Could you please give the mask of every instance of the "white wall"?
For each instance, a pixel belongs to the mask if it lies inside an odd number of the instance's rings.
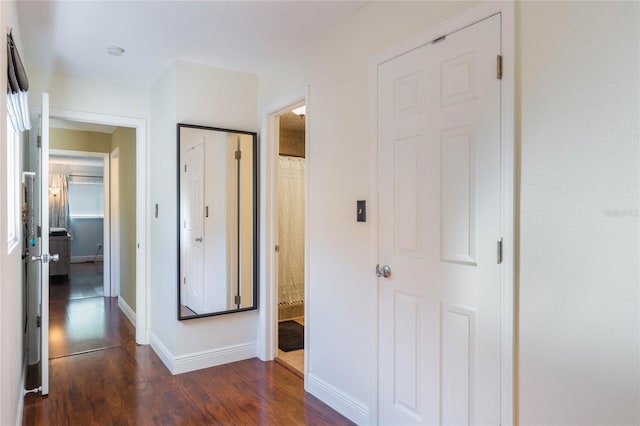
[[[176,109],[178,122],[211,126],[239,130],[258,131],[257,102],[258,81],[256,76],[229,70],[211,67],[185,62],[178,62],[176,66],[178,79],[177,84],[177,100]]]
[[[136,118],[149,119],[149,89],[139,86],[120,83],[79,78],[61,74],[50,74],[34,69],[27,69],[30,86],[30,93],[29,97],[31,105],[41,105],[41,92],[48,92],[50,99],[50,108]]]
[[[517,50],[521,59],[515,75],[520,84],[518,141],[522,144],[520,250],[520,346],[519,391],[520,419],[523,424],[557,424],[638,423],[638,213],[638,4],[530,2],[517,6]],[[363,414],[374,409],[375,374],[373,370],[375,319],[375,292],[369,224],[355,223],[355,200],[369,198],[375,189],[370,187],[368,69],[368,57],[473,6],[455,2],[370,2],[333,30],[260,77],[260,112],[309,84],[309,136],[310,277],[309,312],[310,351],[309,377],[330,387],[312,387],[311,391],[356,421],[367,422]],[[361,403],[359,410],[323,391],[332,388],[352,403]],[[626,214],[613,217],[606,212],[620,209]],[[262,171],[267,170],[262,145]]]
[[[639,315],[638,227],[639,187],[639,4],[606,2],[527,2],[519,5],[519,51],[521,173],[520,262],[520,424],[640,424]]]
[[[422,2],[370,2],[330,32],[260,78],[260,106],[262,113],[269,106],[309,85],[309,99],[307,110],[310,130],[307,136],[309,189],[308,194],[310,255],[309,276],[309,293],[305,296],[310,315],[304,320],[310,334],[309,363],[306,367],[312,382],[309,390],[356,422],[368,422],[375,409],[373,402],[375,383],[375,323],[374,312],[376,281],[371,256],[372,244],[369,223],[356,223],[356,200],[370,199],[370,159],[368,77],[370,56],[382,50],[467,9],[472,4],[459,2],[440,3]],[[342,394],[335,401],[313,384],[328,385]],[[266,151],[263,143],[261,157],[264,172]],[[267,182],[264,174],[260,182]],[[376,207],[369,204],[370,211]]]
[[[177,286],[177,236],[177,208],[176,203],[177,179],[171,171],[177,169],[176,148],[176,70],[175,66],[167,70],[151,89],[151,115],[149,143],[149,175],[151,184],[149,196],[151,207],[151,212],[155,212],[155,204],[158,204],[158,218],[151,217],[148,228],[149,253],[150,265],[148,277],[149,281],[150,305],[150,323],[149,328],[168,352],[163,359],[165,363],[170,362],[168,358],[175,350],[175,315],[171,314],[177,309],[176,288],[169,285],[172,280]],[[161,354],[160,349],[155,350]]]
[[[257,131],[257,106],[258,81],[256,76],[242,73],[183,62],[178,62],[177,67],[177,122],[251,131]],[[176,324],[176,355],[192,354],[202,351],[209,351],[214,360],[217,353],[225,348],[253,346],[253,356],[255,356],[255,344],[257,336],[257,313],[252,311],[228,315],[180,322]],[[173,164],[177,164],[175,144],[174,140],[168,153],[173,154]],[[168,284],[172,290],[176,287],[175,279]]]
[[[152,331],[158,338],[155,342],[165,346],[164,361],[173,372],[178,373],[256,355],[257,315],[255,311],[178,322],[175,314],[166,314],[177,310],[177,275],[178,259],[176,255],[177,245],[177,157],[176,122],[253,131],[257,130],[257,76],[182,62],[178,62],[173,70],[152,88],[152,113],[151,160],[152,204],[160,203],[160,217],[153,220],[151,235],[151,258],[156,260],[152,269],[158,267],[152,278]]]
[[[6,96],[0,96],[0,277],[0,414],[0,425],[14,425],[23,417],[20,409],[22,405],[23,375],[23,322],[24,308],[23,287],[21,269],[21,244],[19,244],[9,253],[7,243],[7,175],[6,171],[7,153],[7,130],[8,123],[6,117],[7,113]],[[14,38],[19,49],[21,49],[20,30],[14,2],[0,2],[0,27],[4,29],[12,26]],[[0,55],[0,70],[7,70],[7,54],[5,48]],[[0,87],[6,87],[7,81],[6,72],[0,72]],[[6,33],[3,29],[0,38],[0,44],[6,47]]]
[[[638,424],[638,336],[638,3],[530,3],[517,6],[518,141],[521,145],[519,342],[518,399],[521,424]],[[308,328],[311,334],[309,374],[364,407],[359,411],[327,401],[359,421],[372,406],[374,385],[373,357],[375,281],[369,256],[372,244],[369,225],[355,222],[355,199],[368,199],[373,190],[369,182],[368,57],[472,6],[464,2],[370,2],[335,29],[259,78],[259,111],[309,84],[310,214],[311,261]],[[251,345],[256,339],[257,314],[253,312],[180,322],[175,319],[176,300],[176,122],[257,130],[255,77],[180,62],[149,91],[133,87],[55,76],[51,79],[31,70],[32,102],[37,105],[40,91],[49,90],[53,108],[150,118],[150,203],[160,203],[160,217],[150,221],[150,260],[151,328],[180,368],[196,365],[188,355],[203,353],[211,360],[222,360],[221,349]],[[21,354],[21,295],[9,284],[20,280],[19,259],[0,250],[2,324],[0,328],[2,349],[0,353],[0,424],[15,424]],[[5,100],[1,100],[0,126],[5,127]],[[0,198],[5,195],[4,177],[0,174]],[[6,23],[7,2],[2,2],[1,15]],[[1,226],[0,243],[6,239],[6,226]]]

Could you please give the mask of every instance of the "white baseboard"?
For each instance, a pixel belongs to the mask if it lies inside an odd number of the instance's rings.
[[[172,374],[176,374],[173,371],[173,356],[160,340],[153,332],[149,332],[149,343],[151,347]]]
[[[95,257],[95,261],[103,261],[103,255],[93,256],[94,255],[90,255],[88,256],[72,256],[70,259],[70,263],[79,263],[90,262],[94,260]]]
[[[174,357],[173,362],[174,367],[173,374],[179,374],[187,372],[243,360],[256,357],[257,355],[257,342],[250,342],[250,343],[235,345],[206,351],[202,351],[178,356]]]
[[[313,395],[329,406],[355,423],[359,425],[369,424],[370,415],[368,407],[362,403],[354,399],[340,390],[311,374],[307,374],[305,385],[305,390]]]
[[[256,357],[257,351],[257,343],[253,342],[191,353],[177,356],[173,356],[167,348],[162,343],[155,334],[150,333],[150,345],[169,370],[174,375],[225,364]]]
[[[118,306],[120,309],[125,315],[133,325],[135,328],[136,324],[136,314],[133,310],[121,296],[119,297],[118,298]]]

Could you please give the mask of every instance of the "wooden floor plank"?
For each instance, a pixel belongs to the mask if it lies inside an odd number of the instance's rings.
[[[133,348],[119,348],[51,360],[52,377],[49,397],[30,394],[25,397],[24,425],[117,424],[135,425],[168,424],[194,425],[213,424],[267,425],[280,424],[349,425],[349,421],[312,396],[305,393],[301,379],[280,365],[254,359],[173,376],[160,363],[143,360],[143,369],[136,359],[157,357],[148,346]]]
[[[314,397],[305,392],[302,379],[275,362],[262,362],[256,358],[173,376],[149,346],[138,346],[133,340],[133,328],[126,326],[128,321],[112,301],[81,299],[81,290],[60,288],[56,289],[59,297],[55,302],[65,306],[53,315],[51,325],[59,335],[59,357],[50,360],[50,392],[48,397],[32,394],[26,395],[22,425],[306,425],[351,425],[351,422]],[[63,353],[70,348],[86,348],[91,346],[112,345],[105,349],[70,355]],[[79,282],[86,288],[99,288],[85,273]],[[109,330],[98,327],[78,325],[78,321],[104,324]],[[101,312],[110,318],[86,318]],[[75,295],[76,299],[63,299],[64,294]],[[82,306],[82,300],[89,300],[86,306]]]

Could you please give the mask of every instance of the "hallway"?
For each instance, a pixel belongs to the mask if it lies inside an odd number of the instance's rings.
[[[302,379],[274,362],[261,362],[257,358],[173,376],[150,347],[135,345],[134,328],[117,306],[117,298],[103,298],[101,292],[101,264],[73,264],[69,281],[60,277],[51,282],[50,323],[50,394],[45,398],[35,394],[26,394],[22,425],[118,424],[124,425],[180,424],[189,425],[232,424],[282,424],[347,425],[352,423],[312,396],[304,392]]]

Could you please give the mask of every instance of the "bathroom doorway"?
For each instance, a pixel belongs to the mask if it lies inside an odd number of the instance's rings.
[[[276,229],[277,287],[277,322],[278,344],[276,360],[285,365],[300,376],[304,375],[305,279],[306,173],[307,154],[305,129],[306,121],[306,111],[304,105],[299,105],[278,117],[278,152],[276,166],[276,205],[277,225]]]

